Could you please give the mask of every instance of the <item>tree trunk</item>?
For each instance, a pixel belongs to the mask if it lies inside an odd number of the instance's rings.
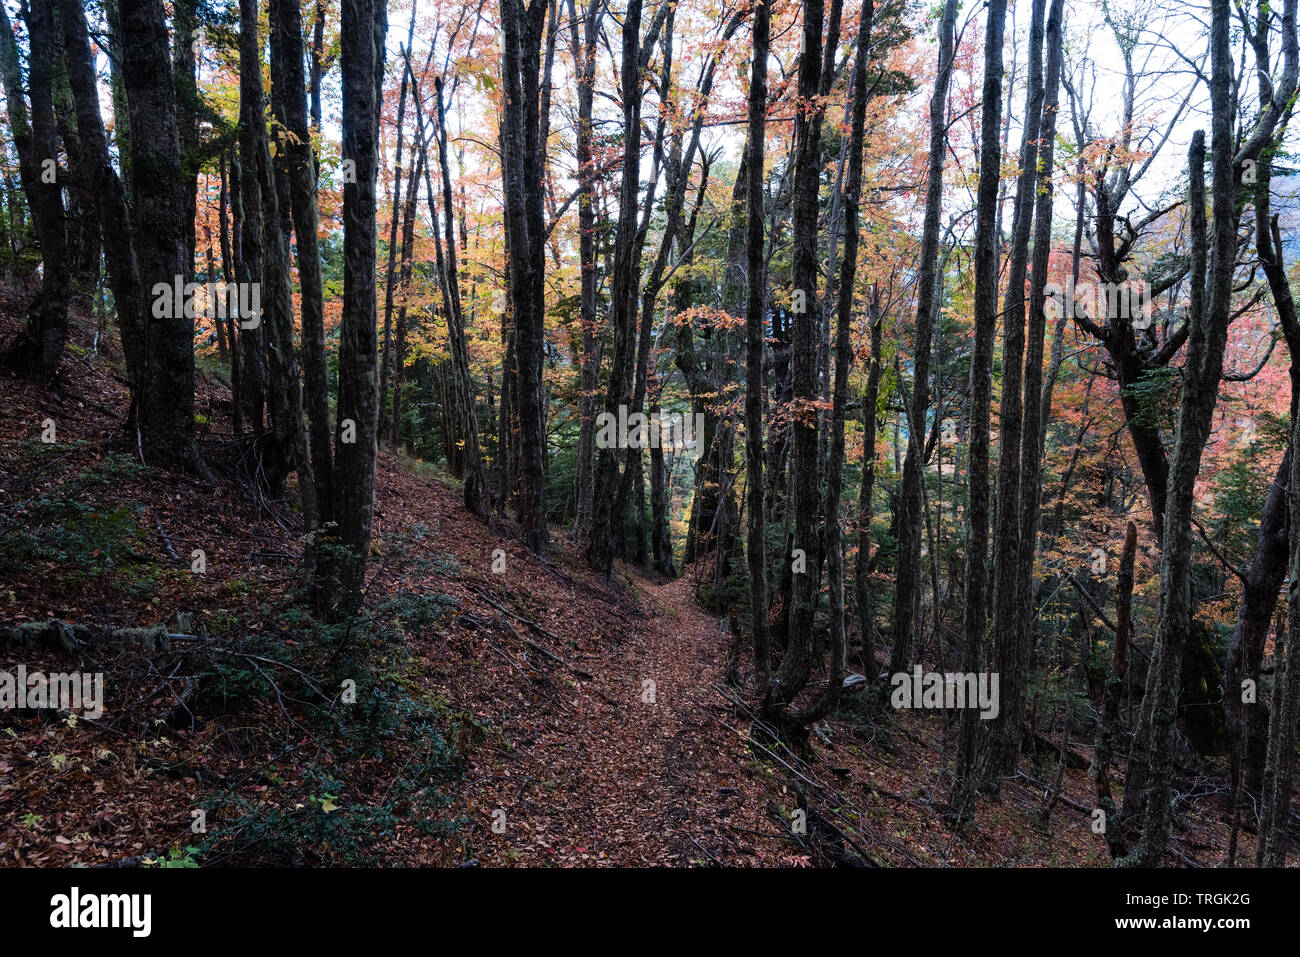
[[[576,73],[578,109],[576,136],[576,156],[579,188],[578,205],[579,257],[581,274],[580,313],[582,355],[580,377],[579,411],[581,420],[579,441],[574,528],[575,541],[585,546],[590,535],[594,503],[595,422],[595,400],[599,382],[600,353],[596,311],[597,271],[595,236],[595,174],[592,155],[592,121],[595,79],[596,42],[605,5],[599,0],[591,0],[584,12],[582,42],[580,46],[575,0],[569,0],[571,51]]]
[[[825,508],[827,565],[829,578],[831,647],[826,689],[808,707],[787,716],[787,724],[801,728],[830,714],[838,702],[843,687],[846,653],[843,583],[843,556],[839,515],[845,447],[844,429],[851,358],[851,330],[859,237],[859,210],[862,175],[862,160],[867,92],[866,73],[874,8],[873,0],[866,0],[861,16],[854,67],[851,80],[850,130],[844,196],[845,248],[840,270],[829,454],[826,472],[826,493]]]
[[[278,62],[282,86],[283,121],[290,135],[285,142],[301,301],[301,334],[306,412],[308,416],[311,471],[315,481],[317,524],[323,524],[333,519],[333,458],[323,317],[323,299],[318,234],[318,211],[316,203],[316,168],[307,121],[307,100],[304,86],[302,24],[299,8],[295,0],[271,0],[273,38],[273,61]]]
[[[28,309],[24,328],[4,354],[4,365],[48,381],[55,377],[67,337],[67,313],[70,282],[65,214],[62,193],[67,170],[58,168],[58,147],[53,98],[53,87],[56,52],[53,5],[38,0],[32,8],[23,7],[30,40],[30,66],[27,84],[31,102],[29,127],[17,49],[8,15],[0,8],[0,65],[12,137],[19,160],[19,174],[41,250],[43,269],[40,293]]]
[[[873,288],[870,321],[870,363],[866,388],[863,397],[863,459],[859,501],[857,552],[855,564],[855,591],[864,673],[869,683],[876,680],[874,601],[870,581],[870,553],[873,500],[877,458],[876,453],[878,406],[881,375],[881,361],[883,330],[878,288]]]
[[[630,0],[623,26],[621,76],[625,137],[613,271],[610,290],[614,346],[604,411],[617,420],[621,407],[625,416],[631,413],[636,336],[636,295],[637,263],[634,254],[636,241],[640,155],[641,78],[640,39],[641,0]],[[601,447],[597,455],[592,531],[586,555],[591,568],[608,576],[611,570],[615,544],[616,522],[622,523],[622,512],[618,506],[620,480],[617,449]]]
[[[394,164],[383,317],[383,335],[379,385],[378,435],[382,441],[386,433],[388,403],[386,397],[389,386],[392,345],[392,323],[394,304],[394,293],[397,282],[398,233],[402,207],[403,155],[405,143],[404,124],[408,89],[409,71],[403,68],[400,83],[396,127],[397,137]],[[414,31],[417,5],[412,3],[406,44],[401,54],[409,60]],[[422,104],[417,102],[415,108],[418,116],[422,113]],[[393,431],[395,437],[399,429],[395,427]],[[418,180],[412,176],[412,185]],[[408,187],[409,194],[413,187]]]
[[[1129,765],[1140,768],[1136,781],[1145,799],[1145,820],[1139,846],[1120,863],[1156,867],[1165,851],[1170,827],[1173,763],[1172,743],[1183,654],[1192,626],[1191,565],[1192,550],[1191,527],[1195,483],[1212,420],[1222,368],[1229,316],[1236,236],[1234,167],[1232,157],[1229,8],[1226,0],[1213,0],[1210,32],[1214,231],[1212,252],[1207,234],[1204,197],[1205,138],[1202,131],[1195,132],[1189,154],[1192,258],[1188,345],[1166,503],[1158,622],[1138,728]]]
[[[1110,676],[1105,684],[1102,707],[1090,773],[1096,780],[1097,808],[1104,812],[1105,831],[1112,858],[1120,858],[1125,852],[1122,830],[1119,826],[1110,785],[1110,766],[1113,759],[1113,739],[1118,722],[1122,693],[1127,682],[1128,646],[1131,624],[1131,606],[1136,548],[1136,526],[1131,520],[1126,526],[1126,536],[1116,583],[1116,629]]]
[[[458,279],[453,200],[447,150],[446,114],[443,76],[435,78],[438,130],[436,135],[442,179],[446,254],[446,285],[449,295],[447,320],[459,415],[459,440],[463,443],[465,460],[464,479],[464,502],[471,512],[480,516],[486,515],[488,507],[487,489],[483,470],[463,314]]]
[[[193,318],[174,296],[175,284],[189,273],[184,262],[183,203],[175,100],[168,49],[168,34],[161,0],[120,0],[123,37],[123,73],[131,125],[131,163],[134,180],[133,230],[142,288],[150,291],[154,303],[146,321],[144,382],[139,405],[140,443],[148,460],[185,469],[202,468],[194,433],[194,387]]]
[[[817,575],[821,554],[818,530],[817,436],[815,335],[820,323],[817,290],[818,188],[821,168],[820,155],[821,107],[807,107],[796,110],[794,123],[793,248],[792,275],[794,298],[791,309],[793,325],[792,375],[792,553],[789,559],[793,571],[788,635],[785,654],[775,676],[770,705],[779,711],[803,689],[809,676],[813,619],[817,601]],[[803,31],[798,77],[799,103],[812,105],[821,85],[824,0],[804,0]]]
[[[258,0],[241,0],[240,42],[241,70],[255,69],[255,82],[241,89],[241,105],[245,108],[243,138],[245,180],[251,182],[261,200],[252,218],[260,220],[260,271],[252,281],[260,282],[261,320],[266,351],[267,381],[267,402],[272,432],[257,443],[270,494],[278,497],[290,472],[297,469],[305,514],[315,514],[301,394],[293,332],[292,303],[289,270],[289,243],[285,229],[290,211],[281,209],[280,188],[268,145],[261,81],[262,46],[258,26]],[[273,114],[280,118],[284,110],[273,102]],[[272,87],[278,99],[279,86]]]
[[[542,28],[547,7],[545,0],[533,0],[525,9],[524,0],[502,0],[503,55],[502,66],[504,101],[501,120],[503,181],[506,198],[506,222],[517,388],[516,395],[520,455],[517,496],[525,545],[541,557],[547,553],[548,541],[544,475],[545,433],[541,370],[544,341],[544,297],[541,169],[545,144],[539,140],[538,81]]]
[[[137,405],[144,379],[145,351],[144,339],[145,301],[135,258],[135,247],[123,185],[110,162],[98,95],[98,82],[83,8],[77,0],[61,0],[60,11],[70,84],[75,104],[83,157],[98,205],[99,225],[103,235],[115,239],[104,244],[104,252],[128,377],[132,391],[132,407],[129,420],[135,422]],[[10,35],[0,23],[0,34]]]
[[[755,670],[755,694],[765,701],[771,685],[771,655],[768,641],[763,462],[763,360],[765,339],[766,281],[764,266],[763,183],[766,119],[767,75],[770,39],[770,6],[764,3],[756,5],[753,12],[751,73],[748,103],[746,246],[747,274],[746,327],[746,370],[745,417],[748,514],[747,519],[747,561]]]
[[[1020,627],[1022,613],[1020,567],[1021,536],[1027,533],[1021,526],[1021,455],[1026,324],[1025,293],[1030,238],[1033,226],[1038,173],[1038,152],[1044,95],[1042,61],[1046,0],[1033,0],[1032,5],[1024,131],[1014,208],[1007,291],[1003,300],[1003,338],[997,491],[994,524],[993,602],[994,667],[1000,676],[1001,705],[991,722],[989,746],[984,773],[984,785],[996,795],[1002,777],[1014,775],[1019,756],[1027,696],[1030,629]],[[1037,360],[1041,376],[1041,349]]]
[[[971,368],[967,483],[968,491],[962,670],[974,675],[980,668],[988,610],[987,594],[989,526],[989,444],[992,361],[998,309],[998,245],[995,233],[1001,154],[999,131],[1002,103],[1003,39],[1007,0],[989,0],[985,38],[979,173],[974,263],[974,301],[975,323]],[[961,712],[955,774],[949,798],[949,820],[957,827],[973,820],[976,750],[980,718],[977,709],[967,708]]]
[[[198,0],[173,0],[172,31],[172,60],[176,96],[177,120],[182,176],[180,186],[184,208],[182,231],[185,243],[186,283],[195,272],[197,194],[198,178],[203,161],[199,153],[199,114],[200,100],[197,84],[198,63],[195,46],[198,35]]]
[[[236,196],[238,187],[231,188],[231,182],[227,175],[227,155],[224,151],[219,158],[219,171],[221,180],[219,225],[221,234],[224,282],[230,283],[237,282],[237,261],[234,255],[234,249],[238,248],[239,223],[235,214],[238,202]],[[241,407],[241,352],[242,344],[236,330],[239,326],[239,318],[228,309],[226,320],[231,353],[232,432],[238,436],[243,430]],[[234,147],[230,151],[230,166],[234,165]]]
[[[377,436],[377,362],[375,264],[375,215],[379,106],[378,87],[383,75],[386,0],[341,0],[342,36],[341,59],[343,107],[342,158],[353,163],[354,181],[344,180],[343,214],[344,236],[344,299],[340,333],[338,417],[334,484],[340,542],[351,554],[339,572],[339,590],[335,610],[347,616],[359,609],[370,540]]]
[[[929,405],[930,356],[936,293],[946,145],[948,98],[953,66],[957,0],[947,0],[940,25],[938,70],[930,104],[930,124],[927,184],[918,277],[912,404],[907,411],[909,439],[899,494],[897,568],[893,607],[893,644],[890,663],[891,672],[908,671],[912,665],[920,600],[923,460],[921,444]]]
[[[265,141],[265,126],[262,95],[261,42],[258,36],[257,0],[240,0],[239,72],[240,92],[240,142],[237,169],[238,184],[239,254],[237,258],[238,280],[245,289],[261,283],[264,272],[264,217],[261,179],[258,174],[259,144]],[[269,372],[265,344],[266,333],[263,314],[241,316],[241,368],[242,372],[241,417],[255,435],[264,433],[269,384]]]

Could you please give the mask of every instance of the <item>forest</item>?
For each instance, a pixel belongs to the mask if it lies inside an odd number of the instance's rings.
[[[0,0],[0,864],[10,867],[459,866],[1281,868],[1300,856],[1295,774],[1300,701],[1300,162],[1293,128],[1300,68],[1294,0]]]

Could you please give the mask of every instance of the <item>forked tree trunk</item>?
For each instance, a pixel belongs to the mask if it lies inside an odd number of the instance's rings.
[[[1002,777],[1012,775],[1019,757],[1026,702],[1028,650],[1028,630],[1017,627],[1021,611],[1019,570],[1021,538],[1027,531],[1020,527],[1023,392],[1026,327],[1025,289],[1038,174],[1038,153],[1044,94],[1042,62],[1046,0],[1032,0],[1025,121],[1014,210],[1007,290],[1003,300],[1003,338],[996,508],[994,523],[993,602],[994,667],[1000,677],[1001,706],[991,722],[989,746],[984,771],[984,785],[997,794]]]
[[[316,166],[308,127],[306,90],[304,86],[302,24],[298,4],[293,0],[271,0],[273,61],[282,86],[283,122],[291,136],[285,139],[301,304],[301,334],[304,380],[304,403],[308,421],[311,469],[315,481],[317,524],[333,520],[333,459],[323,318],[323,299],[318,234],[318,212],[316,202]]]
[[[866,0],[861,16],[854,67],[851,80],[850,133],[844,193],[845,245],[839,280],[829,456],[826,471],[825,523],[830,613],[831,648],[826,689],[806,708],[787,715],[785,719],[789,726],[801,728],[830,714],[838,703],[844,680],[846,645],[843,557],[839,515],[845,447],[845,423],[851,356],[851,331],[859,238],[859,214],[866,101],[867,97],[866,69],[870,53],[870,40],[874,9],[873,0]]]
[[[639,185],[641,93],[640,33],[641,0],[630,0],[623,26],[621,74],[625,138],[613,270],[610,287],[613,354],[604,407],[605,412],[617,419],[621,406],[626,417],[631,411],[636,338],[636,289],[637,265],[634,254],[637,226],[637,201]],[[600,448],[597,453],[592,532],[586,554],[589,564],[598,572],[608,575],[612,568],[617,523],[621,523],[619,457],[616,448]]]

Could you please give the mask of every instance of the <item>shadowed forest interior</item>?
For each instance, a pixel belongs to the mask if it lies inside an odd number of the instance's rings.
[[[1300,415],[1300,285],[1297,0],[617,0],[0,0],[0,770],[0,862],[10,866],[441,865],[1285,867],[1300,850],[1294,783],[1300,704]]]

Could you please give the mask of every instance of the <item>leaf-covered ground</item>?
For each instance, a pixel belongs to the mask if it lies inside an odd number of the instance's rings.
[[[993,804],[981,802],[976,829],[956,837],[939,820],[946,788],[944,715],[882,710],[848,694],[838,717],[816,727],[806,743],[790,747],[766,738],[722,673],[730,635],[694,602],[691,575],[665,582],[619,566],[609,583],[590,574],[564,531],[557,529],[549,562],[528,554],[504,518],[486,526],[461,508],[456,487],[420,462],[380,453],[367,625],[321,636],[294,606],[304,533],[294,509],[242,491],[237,450],[229,435],[229,391],[216,376],[201,378],[204,451],[214,466],[214,482],[144,468],[119,429],[127,398],[110,357],[95,353],[91,320],[81,312],[57,390],[42,390],[19,378],[0,377],[0,523],[0,625],[59,619],[104,629],[172,623],[182,611],[207,651],[177,641],[158,649],[107,643],[71,652],[0,642],[0,669],[103,669],[107,712],[97,721],[25,712],[0,714],[0,865],[148,863],[170,854],[173,864],[265,863],[525,866],[796,866],[828,864],[1106,866],[1105,843],[1090,830],[1093,785],[1083,769],[1066,769],[1062,796],[1046,826],[1038,817],[1057,759],[1047,750]],[[1174,838],[1174,862],[1214,866],[1226,857],[1229,805],[1221,767],[1188,774]],[[344,654],[366,664],[356,693],[385,698],[373,742],[331,687]],[[0,338],[13,332],[14,292],[0,290]],[[57,442],[39,441],[45,419],[56,421]],[[205,573],[190,571],[194,548],[206,554]],[[207,833],[193,831],[195,809],[204,811]],[[1253,854],[1253,837],[1243,832],[1240,854]],[[1086,761],[1091,748],[1072,740],[1070,749]],[[337,642],[337,655],[316,652],[325,640]]]

